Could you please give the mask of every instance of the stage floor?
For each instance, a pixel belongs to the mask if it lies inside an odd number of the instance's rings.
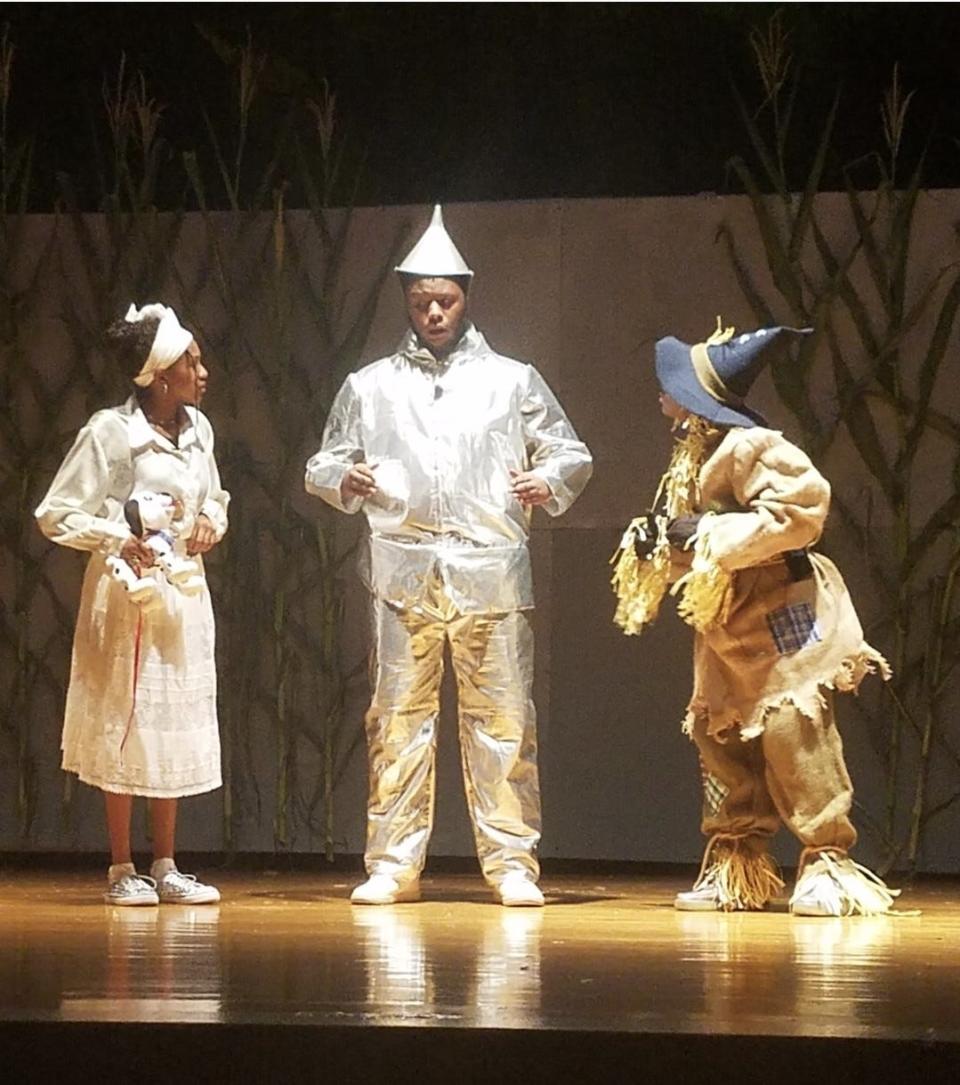
[[[250,873],[199,871],[220,886],[224,901],[213,907],[114,908],[101,903],[98,873],[6,871],[0,874],[0,1016],[5,1023],[316,1026],[480,1030],[553,1030],[559,1033],[818,1038],[909,1042],[938,1047],[953,1068],[960,1043],[960,881],[937,880],[914,885],[903,894],[903,908],[921,908],[921,916],[821,919],[793,918],[782,908],[759,914],[680,914],[671,907],[674,893],[688,883],[674,876],[545,876],[547,908],[503,909],[475,876],[439,875],[425,878],[423,902],[379,908],[351,906],[346,898],[353,882],[340,873]]]

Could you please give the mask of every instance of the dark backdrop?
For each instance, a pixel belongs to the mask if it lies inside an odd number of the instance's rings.
[[[903,152],[910,161],[925,150],[928,186],[949,188],[960,180],[960,113],[956,58],[960,51],[958,5],[913,3],[681,4],[38,4],[0,4],[0,17],[17,49],[7,122],[10,131],[35,134],[33,210],[47,209],[58,198],[58,172],[75,178],[84,207],[95,211],[110,153],[90,154],[91,135],[101,124],[103,79],[115,79],[120,56],[146,76],[149,94],[165,105],[160,132],[178,152],[207,144],[205,108],[218,129],[236,119],[237,103],[230,72],[245,41],[267,56],[247,136],[249,169],[268,156],[278,126],[309,128],[314,121],[297,103],[319,95],[323,78],[336,95],[338,122],[349,136],[350,169],[345,169],[337,201],[382,204],[562,197],[679,194],[731,191],[725,160],[746,141],[731,89],[735,85],[754,109],[764,98],[748,37],[779,9],[800,90],[792,118],[788,165],[796,162],[799,188],[837,87],[843,96],[825,185],[842,188],[842,168],[878,146],[881,99],[898,61],[904,88],[915,90]],[[181,173],[166,172],[157,199],[168,208],[192,201]],[[304,203],[294,181],[287,205]]]

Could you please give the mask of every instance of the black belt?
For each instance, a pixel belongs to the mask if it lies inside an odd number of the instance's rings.
[[[784,551],[782,556],[791,579],[795,582],[802,581],[813,576],[813,567],[807,549],[794,550]]]

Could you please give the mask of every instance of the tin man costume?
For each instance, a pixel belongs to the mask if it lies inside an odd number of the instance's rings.
[[[808,551],[821,535],[829,508],[830,488],[806,455],[742,402],[773,343],[794,330],[776,327],[739,336],[719,328],[706,342],[691,346],[669,337],[656,343],[656,365],[665,410],[680,426],[680,436],[651,513],[632,522],[618,552],[614,583],[620,599],[616,620],[627,633],[639,633],[653,618],[670,581],[682,615],[695,628],[694,687],[683,728],[698,745],[704,781],[703,832],[710,838],[694,890],[679,894],[675,906],[683,911],[760,909],[784,886],[767,851],[768,840],[784,822],[804,846],[789,910],[794,914],[812,916],[889,912],[895,893],[846,854],[858,837],[849,817],[853,793],[832,708],[832,690],[854,691],[868,671],[890,675],[884,660],[866,641],[842,577],[828,558]]]
[[[483,874],[505,905],[541,905],[537,852],[541,821],[534,705],[532,701],[533,641],[529,616],[533,603],[528,537],[530,516],[511,485],[520,471],[545,484],[543,506],[554,517],[567,510],[590,479],[592,460],[547,384],[534,367],[497,354],[465,316],[447,352],[432,351],[410,330],[394,352],[349,376],[332,404],[320,451],[307,462],[306,489],[346,513],[366,512],[370,530],[365,579],[373,604],[373,691],[366,721],[370,778],[366,864],[369,880],[352,893],[354,903],[381,904],[417,899],[433,819],[435,748],[444,647],[448,642],[458,687],[459,733],[466,796]],[[397,270],[408,291],[440,282],[458,291],[473,275],[446,232],[438,206],[428,229]],[[343,490],[348,471],[357,464],[369,464],[378,485],[365,499]]]

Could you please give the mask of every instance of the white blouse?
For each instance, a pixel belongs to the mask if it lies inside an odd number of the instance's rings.
[[[55,543],[81,550],[117,553],[131,534],[123,515],[123,504],[135,491],[150,490],[169,493],[181,502],[181,513],[172,527],[182,547],[191,534],[198,514],[211,520],[218,542],[227,529],[228,493],[222,488],[215,459],[213,430],[207,417],[196,408],[186,407],[189,423],[180,433],[177,445],[151,426],[133,396],[124,405],[96,412],[81,430],[35,514],[41,531]]]

